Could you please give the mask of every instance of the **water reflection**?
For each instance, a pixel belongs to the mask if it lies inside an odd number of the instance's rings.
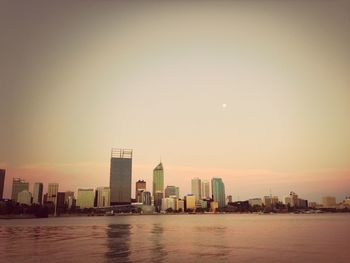
[[[151,240],[153,245],[151,252],[151,256],[152,262],[164,262],[164,260],[168,253],[167,252],[164,246],[163,237],[164,231],[164,227],[160,224],[153,224],[153,226],[151,232]]]
[[[129,258],[131,253],[130,248],[130,238],[132,225],[128,224],[110,224],[107,228],[107,246],[108,250],[106,253],[106,257],[109,262],[130,262],[130,258]]]

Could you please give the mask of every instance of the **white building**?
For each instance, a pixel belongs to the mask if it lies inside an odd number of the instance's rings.
[[[166,211],[166,210],[171,208],[174,212],[176,209],[176,199],[169,197],[165,198],[163,198],[162,201],[161,209],[162,211]]]
[[[106,207],[110,206],[110,188],[108,187],[98,187],[97,190],[97,207]]]
[[[95,193],[94,189],[90,188],[79,188],[78,191],[76,205],[82,209],[86,208],[90,208],[94,207],[94,201]]]
[[[29,191],[25,190],[23,191],[22,191],[18,193],[17,202],[21,204],[25,204],[29,206],[31,205],[32,201],[32,195]]]

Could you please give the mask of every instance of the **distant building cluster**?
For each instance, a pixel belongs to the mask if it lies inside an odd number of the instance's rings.
[[[44,195],[44,185],[40,182],[35,182],[30,193],[29,183],[20,178],[13,178],[12,183],[11,201],[17,204],[28,206],[36,205],[49,207],[55,214],[78,209],[114,209],[123,208],[127,209],[136,207],[140,213],[159,213],[182,212],[249,211],[289,211],[294,209],[341,208],[350,208],[350,197],[346,197],[343,202],[337,203],[335,196],[324,196],[321,205],[301,198],[293,191],[280,200],[278,196],[268,195],[261,198],[252,198],[248,200],[233,202],[232,195],[226,196],[224,183],[222,178],[214,177],[210,180],[203,180],[197,177],[191,180],[191,192],[181,197],[179,187],[172,185],[164,186],[164,168],[161,161],[153,170],[152,191],[148,191],[146,181],[139,179],[135,185],[135,198],[131,197],[132,181],[132,159],[133,151],[129,149],[115,149],[111,150],[110,171],[110,181],[109,186],[101,186],[96,188],[78,188],[76,192],[72,191],[59,192],[59,183],[48,183],[46,192]],[[3,199],[3,193],[6,171],[0,168],[0,199]]]

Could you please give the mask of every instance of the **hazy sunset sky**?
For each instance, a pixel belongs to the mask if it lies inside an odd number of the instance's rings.
[[[4,196],[10,197],[13,176],[29,180],[31,192],[35,181],[46,182],[58,182],[61,190],[75,190],[79,187],[95,187],[109,184],[110,151],[112,147],[133,149],[133,192],[135,180],[146,179],[148,190],[151,190],[152,171],[161,157],[165,170],[165,185],[179,185],[181,196],[190,192],[190,181],[193,176],[209,180],[213,176],[222,177],[226,187],[226,194],[232,194],[234,200],[268,195],[271,188],[272,195],[285,196],[292,190],[305,199],[319,201],[323,195],[335,195],[340,202],[350,191],[350,1],[242,1],[138,2],[133,4],[110,1],[81,1],[74,3],[59,1],[55,4],[37,1],[30,2],[3,1],[0,5],[0,167],[7,170]]]

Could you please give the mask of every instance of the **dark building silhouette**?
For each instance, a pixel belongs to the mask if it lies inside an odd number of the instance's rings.
[[[3,199],[3,193],[4,189],[5,177],[6,170],[4,169],[0,169],[0,200]]]
[[[126,149],[112,149],[111,155],[110,176],[110,200],[112,205],[131,204],[131,194],[132,172],[132,150]]]

